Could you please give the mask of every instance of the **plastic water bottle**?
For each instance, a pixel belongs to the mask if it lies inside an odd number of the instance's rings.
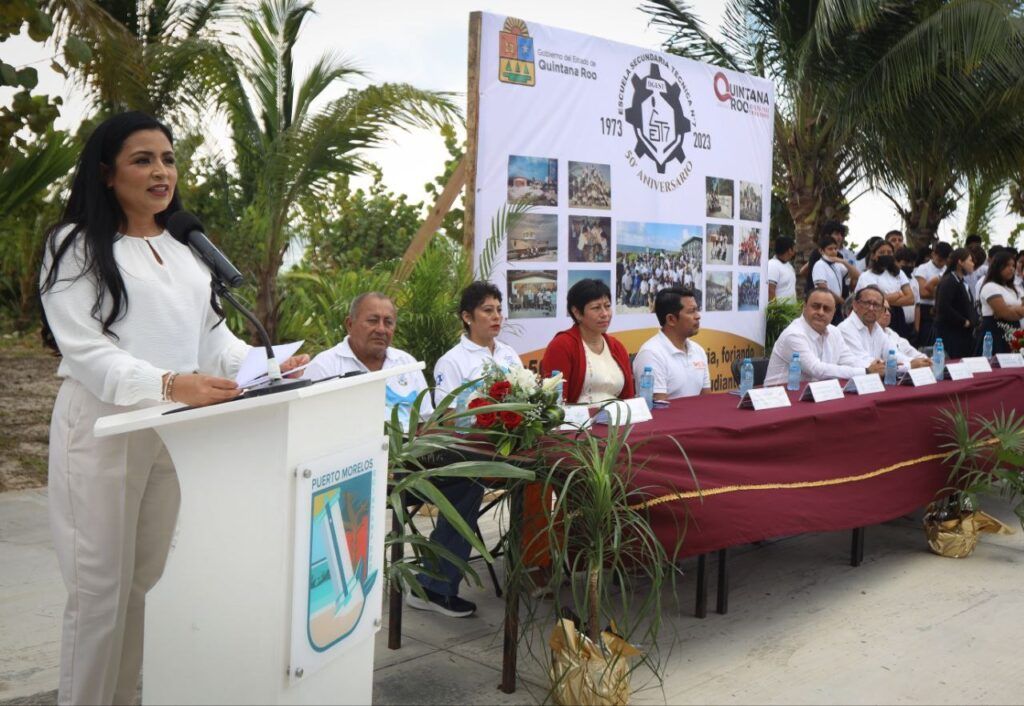
[[[792,354],[792,359],[789,365],[786,389],[790,391],[797,391],[800,389],[801,375],[801,365],[798,351]]]
[[[983,347],[982,354],[987,360],[993,357],[993,339],[991,331],[985,333],[983,340]]]
[[[555,390],[556,394],[556,404],[559,406],[564,406],[564,378],[558,384]],[[561,371],[557,370],[553,370],[551,377],[556,377],[560,375]]]
[[[944,345],[941,338],[937,338],[934,345],[932,359],[932,368],[933,374],[936,380],[943,380],[945,365],[945,358]]]
[[[653,410],[654,403],[653,398],[653,387],[654,381],[653,370],[651,366],[645,366],[644,370],[640,378],[640,395],[646,402],[649,409]]]
[[[456,399],[456,412],[460,414],[466,412],[468,408],[468,399],[472,391],[472,387],[468,387],[459,393]],[[455,421],[457,427],[471,427],[475,419],[472,416],[458,417]]]
[[[753,388],[754,382],[753,366],[750,358],[745,358],[741,366],[740,381],[739,391],[741,396],[747,393],[749,390]]]
[[[894,349],[889,349],[885,365],[884,384],[888,386],[895,385],[897,380],[897,361],[895,351]]]

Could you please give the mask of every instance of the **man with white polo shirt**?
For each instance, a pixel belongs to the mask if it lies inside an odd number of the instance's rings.
[[[316,380],[356,373],[373,372],[417,362],[413,356],[401,350],[391,347],[397,320],[396,308],[390,298],[379,292],[368,292],[359,295],[352,301],[345,324],[348,335],[336,346],[317,355],[305,370],[304,377]],[[433,413],[433,405],[429,393],[419,396],[428,387],[423,373],[419,370],[386,378],[386,390],[385,421],[390,421],[393,407],[398,407],[400,420],[404,430],[408,430],[411,409],[419,399],[418,411],[421,417]]]
[[[653,394],[655,400],[673,399],[710,393],[711,385],[706,352],[700,345],[689,339],[697,333],[701,316],[694,291],[671,286],[659,292],[655,299],[654,307],[661,331],[642,345],[634,360],[633,367],[635,379],[639,380],[646,367],[651,367],[654,379]]]
[[[796,254],[795,241],[787,236],[779,236],[774,243],[774,254],[767,264],[768,300],[789,298],[795,302],[797,298],[796,283],[796,274],[791,263]]]
[[[864,373],[884,373],[884,361],[876,360],[864,366],[849,350],[841,333],[831,323],[835,310],[835,299],[830,291],[822,289],[811,289],[806,293],[802,315],[793,321],[781,334],[773,347],[764,384],[770,386],[786,383],[793,353],[799,353],[802,381],[817,381],[833,378],[849,379]]]
[[[898,365],[902,367],[922,367],[931,363],[925,358],[909,358],[899,347],[894,345],[884,327],[878,323],[880,317],[887,303],[881,289],[876,284],[870,284],[858,290],[854,296],[852,316],[848,317],[836,327],[842,335],[846,345],[857,361],[858,365],[867,366],[876,360],[887,360],[888,350],[894,350]]]
[[[917,345],[931,345],[935,340],[933,311],[935,294],[940,280],[945,271],[947,261],[952,252],[952,248],[948,242],[937,242],[934,246],[928,260],[913,270],[913,275],[918,283],[920,292],[920,298],[918,304],[920,315],[920,327]]]

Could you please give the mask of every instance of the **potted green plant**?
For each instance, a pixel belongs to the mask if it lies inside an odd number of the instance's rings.
[[[947,440],[939,446],[947,450],[942,462],[950,468],[947,487],[942,489],[927,510],[924,521],[930,548],[942,556],[961,558],[968,556],[976,546],[979,533],[1008,533],[1012,531],[1002,523],[979,510],[979,495],[999,495],[1013,505],[1014,512],[1024,528],[1024,417],[1015,410],[994,412],[990,416],[972,415],[958,400],[952,408],[940,410],[940,437]]]

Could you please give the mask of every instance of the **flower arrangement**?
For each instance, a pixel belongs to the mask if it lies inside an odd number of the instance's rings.
[[[1012,351],[1020,353],[1024,348],[1024,329],[1012,327],[1006,324],[1001,323],[999,324],[1004,333],[1004,338]]]
[[[493,436],[496,450],[503,455],[509,455],[521,449],[532,447],[536,441],[561,424],[564,418],[564,412],[559,404],[559,395],[562,379],[560,374],[542,381],[538,375],[529,369],[518,367],[507,369],[489,361],[484,367],[483,376],[468,401],[467,410],[481,410],[475,414],[475,426]]]

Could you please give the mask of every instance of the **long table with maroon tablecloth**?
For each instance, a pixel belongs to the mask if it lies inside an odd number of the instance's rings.
[[[630,444],[650,438],[633,457],[640,464],[633,485],[642,490],[656,530],[666,546],[674,547],[681,527],[686,527],[680,554],[688,556],[779,536],[863,527],[897,518],[927,504],[946,483],[949,470],[941,464],[939,409],[951,407],[958,397],[971,413],[989,414],[1002,408],[1024,409],[1024,369],[995,370],[964,381],[943,381],[924,387],[893,387],[879,393],[820,403],[797,401],[798,393],[790,392],[793,407],[759,411],[737,409],[738,397],[726,393],[674,400],[668,408],[654,410],[654,420],[633,427]],[[699,497],[676,445],[668,436],[682,444],[691,462],[703,497]]]

